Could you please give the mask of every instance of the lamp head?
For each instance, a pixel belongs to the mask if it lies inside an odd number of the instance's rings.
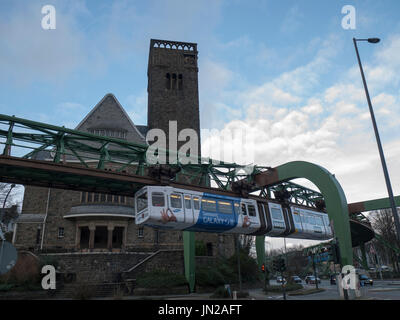
[[[368,38],[367,42],[368,41],[370,43],[377,43],[381,40],[378,38]]]

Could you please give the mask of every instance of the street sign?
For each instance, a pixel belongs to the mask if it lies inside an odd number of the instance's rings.
[[[6,273],[12,269],[16,263],[18,255],[16,250],[13,245],[6,241],[4,241],[0,240],[0,275]]]

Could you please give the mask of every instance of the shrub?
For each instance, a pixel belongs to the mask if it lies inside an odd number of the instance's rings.
[[[239,252],[240,266],[241,275],[242,281],[247,282],[254,282],[259,280],[259,271],[258,266],[256,260],[249,256],[248,252],[242,248]],[[228,264],[235,275],[239,274],[238,273],[238,268],[237,255],[236,253],[228,259]]]
[[[13,283],[19,285],[26,285],[27,283],[36,284],[40,283],[40,277],[39,264],[36,258],[30,255],[26,254],[19,254],[17,261],[14,267],[4,276],[3,281],[9,283]]]
[[[224,276],[217,268],[207,267],[205,268],[199,268],[196,272],[196,282],[199,286],[208,287],[217,287],[226,283],[227,283]]]
[[[137,279],[137,287],[148,288],[170,288],[178,286],[182,286],[187,285],[187,281],[184,275],[180,274],[171,273],[163,271],[153,271],[151,272],[147,272],[140,275]]]
[[[303,288],[304,287],[300,284],[293,283],[293,284],[288,283],[287,285],[286,283],[285,290],[287,292],[292,291],[299,290]],[[265,292],[282,292],[283,290],[282,286],[280,285],[270,285],[266,287]]]
[[[14,284],[0,284],[0,292],[6,292],[10,290],[14,287]]]

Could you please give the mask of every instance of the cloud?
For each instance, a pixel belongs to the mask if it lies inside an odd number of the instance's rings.
[[[282,33],[287,34],[292,33],[298,30],[301,26],[301,21],[304,17],[304,15],[300,10],[297,4],[288,10],[284,18],[283,19],[280,29]]]
[[[351,72],[345,73],[334,83],[325,89],[319,85],[318,80],[328,68],[333,55],[322,49],[310,62],[278,76],[270,81],[250,88],[243,92],[236,92],[232,100],[237,102],[238,107],[242,112],[242,121],[227,121],[222,130],[215,131],[201,142],[213,150],[214,154],[227,155],[219,151],[223,149],[239,153],[234,159],[240,159],[240,155],[244,153],[258,165],[277,166],[287,162],[300,160],[315,163],[324,167],[334,174],[342,186],[349,202],[359,201],[387,196],[379,155],[366,104],[364,91],[358,75],[358,85],[354,84]],[[398,113],[394,108],[400,103],[398,95],[383,91],[372,98],[381,127],[387,130]],[[400,186],[400,167],[395,165],[400,155],[400,138],[396,137],[384,143],[393,186]],[[248,140],[245,144],[232,143],[231,148],[216,143],[221,140],[225,129],[231,132],[235,130],[244,132]],[[400,193],[400,188],[394,187],[396,194]],[[203,157],[208,155],[204,149]],[[326,43],[326,48],[330,47],[330,43]],[[231,159],[219,158],[226,161]],[[394,44],[387,47],[394,48]],[[253,149],[248,148],[252,145]]]

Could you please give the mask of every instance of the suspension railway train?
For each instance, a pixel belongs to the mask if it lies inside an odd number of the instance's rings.
[[[167,186],[145,186],[135,194],[135,223],[161,229],[240,234],[306,239],[325,240],[333,237],[327,214],[297,205],[292,204],[285,206],[273,199],[261,199],[257,200],[245,198],[232,197],[175,188]]]

